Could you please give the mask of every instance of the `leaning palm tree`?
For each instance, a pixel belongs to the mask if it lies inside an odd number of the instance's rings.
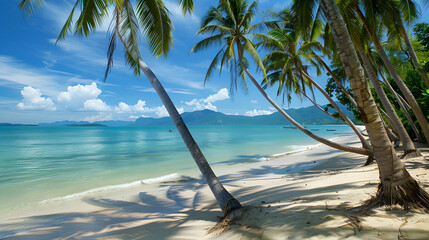
[[[390,5],[385,3],[391,1],[381,0],[362,0],[362,5],[366,11],[362,11],[360,6],[356,4],[353,8],[369,35],[390,74],[398,86],[410,105],[420,125],[426,139],[429,139],[429,124],[427,119],[416,100],[409,89],[403,81],[395,68],[389,59],[381,43],[377,34],[377,24],[381,24],[380,19],[385,20],[382,22],[388,22],[388,18],[391,24],[387,24],[387,27],[391,29],[393,25],[403,21],[400,19],[401,13],[391,14],[399,11],[394,6],[394,4]]]
[[[396,131],[402,143],[404,149],[404,153],[403,158],[409,158],[419,156],[421,156],[408,134],[403,125],[396,112],[383,89],[381,83],[377,77],[377,73],[374,68],[369,58],[365,49],[369,49],[370,43],[369,36],[365,30],[357,17],[349,11],[344,10],[352,8],[346,5],[346,6],[341,9],[344,9],[343,14],[349,22],[353,22],[355,24],[347,24],[349,31],[356,33],[351,36],[352,40],[353,41],[358,52],[364,68],[383,106],[386,111],[391,123],[393,127]]]
[[[370,147],[367,141],[351,120],[346,115],[326,92],[307,72],[307,63],[314,67],[320,75],[321,73],[320,65],[324,65],[319,61],[321,58],[315,57],[315,51],[323,52],[324,50],[321,44],[316,41],[301,43],[299,35],[294,32],[289,33],[289,30],[278,28],[273,28],[268,34],[268,36],[264,36],[263,40],[260,44],[270,51],[264,59],[263,61],[267,71],[268,76],[267,85],[273,85],[277,82],[280,90],[284,86],[297,86],[305,89],[305,84],[289,84],[288,81],[293,81],[300,80],[301,82],[308,81],[307,85],[311,88],[313,86],[321,92],[346,123],[346,124],[350,126],[362,143],[362,147],[369,150]],[[271,70],[272,74],[268,74]]]
[[[253,32],[257,29],[265,25],[259,24],[250,25],[257,9],[257,2],[255,1],[249,5],[245,0],[222,0],[216,8],[213,6],[203,20],[201,28],[195,35],[214,34],[197,43],[191,50],[191,52],[198,52],[204,50],[213,45],[222,45],[209,67],[205,78],[205,82],[210,77],[215,69],[219,66],[221,72],[223,66],[229,66],[232,77],[232,85],[236,84],[237,79],[241,78],[246,83],[246,75],[270,104],[286,118],[291,123],[304,133],[317,141],[339,150],[365,155],[370,155],[369,151],[366,149],[343,145],[331,141],[315,134],[306,129],[292,118],[276,103],[271,99],[249,71],[248,66],[249,62],[244,53],[247,53],[266,77],[265,69],[262,62],[257,53],[255,46],[249,38],[257,36],[263,38],[264,35]]]
[[[410,175],[398,157],[394,148],[389,140],[378,111],[370,91],[361,65],[344,20],[336,3],[332,0],[296,0],[293,6],[297,27],[302,28],[306,28],[308,23],[313,17],[313,11],[320,3],[320,8],[329,23],[335,41],[343,64],[355,97],[362,120],[365,125],[374,150],[375,157],[379,168],[380,183],[376,196],[368,201],[368,206],[388,205],[401,204],[407,209],[411,207],[423,207],[429,210],[429,195]]]
[[[96,0],[92,1],[86,0],[77,0],[57,40],[64,39],[68,32],[72,32],[76,35],[81,36],[87,36],[98,28],[103,20],[108,14],[108,8],[113,5],[114,7],[114,14],[110,31],[110,42],[108,52],[108,65],[105,78],[113,64],[113,54],[118,38],[125,48],[126,61],[134,71],[135,75],[139,76],[141,71],[143,72],[159,96],[201,172],[213,193],[219,205],[225,216],[237,209],[242,208],[240,204],[223,186],[212,170],[198,145],[193,138],[181,116],[165,90],[155,75],[142,59],[140,53],[138,42],[140,32],[145,32],[145,37],[149,42],[149,48],[156,56],[166,55],[169,50],[172,43],[172,32],[171,34],[172,23],[170,19],[168,10],[162,1],[158,0],[138,0],[134,1],[128,0]],[[37,1],[21,0],[20,7],[27,10],[32,10],[35,4],[40,4],[44,1]],[[192,11],[193,7],[192,1],[186,0],[180,1],[184,13]],[[76,10],[80,10],[80,14],[73,30],[72,25],[73,16]]]

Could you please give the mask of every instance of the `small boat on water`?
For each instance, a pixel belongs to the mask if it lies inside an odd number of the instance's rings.
[[[171,130],[170,128],[168,132],[173,132],[172,128]]]
[[[309,129],[312,131],[319,131],[321,129]]]
[[[326,129],[326,131],[336,131],[336,129]]]

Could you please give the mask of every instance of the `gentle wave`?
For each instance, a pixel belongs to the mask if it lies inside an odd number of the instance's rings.
[[[51,198],[46,200],[41,201],[41,203],[45,203],[49,202],[66,200],[74,198],[80,197],[91,194],[110,190],[115,189],[120,189],[127,188],[144,184],[151,184],[167,182],[185,180],[190,178],[188,177],[179,175],[178,173],[172,173],[174,174],[170,174],[158,177],[135,181],[128,183],[120,184],[116,185],[112,185],[96,188],[81,192],[77,193],[70,194],[62,197]]]
[[[318,143],[320,144],[308,145],[292,145],[288,146],[290,147],[294,150],[281,153],[276,154],[272,154],[271,157],[276,157],[293,154],[309,150],[322,146],[322,144]]]

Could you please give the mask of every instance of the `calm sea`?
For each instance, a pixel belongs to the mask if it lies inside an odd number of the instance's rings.
[[[198,170],[176,129],[169,133],[169,127],[0,127],[0,212],[11,211],[26,205],[57,199],[77,197],[94,191],[112,188],[145,183],[151,183],[182,174],[192,172],[196,173]],[[209,162],[216,167],[228,164],[237,164],[253,161],[262,161],[273,155],[302,149],[318,143],[297,130],[280,126],[203,126],[189,128]],[[326,138],[333,138],[352,133],[348,126],[307,126],[311,129],[319,129],[314,132]],[[326,129],[336,129],[336,131],[326,131]]]

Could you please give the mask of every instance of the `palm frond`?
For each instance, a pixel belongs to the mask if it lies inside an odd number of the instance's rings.
[[[111,2],[103,0],[78,0],[81,11],[80,15],[76,22],[75,29],[75,33],[79,36],[88,36],[91,32],[95,31],[97,27],[99,27],[106,16],[108,16],[108,7]]]
[[[219,61],[220,57],[224,55],[225,51],[225,47],[223,47],[216,55],[214,59],[212,60],[211,64],[210,64],[205,77],[204,81],[204,85],[205,85],[207,80],[211,77],[213,70],[215,70],[218,65],[219,65]]]
[[[402,16],[405,23],[409,26],[410,26],[416,22],[421,13],[421,11],[418,5],[416,5],[415,1],[411,0],[400,0],[399,3],[399,7],[402,13]]]
[[[261,60],[256,50],[254,45],[250,40],[245,37],[243,37],[244,41],[244,49],[245,49],[247,53],[249,53],[253,60],[256,64],[259,70],[261,70],[263,74],[264,80],[266,77],[266,73],[264,65]]]
[[[141,55],[138,43],[139,41],[139,22],[132,5],[130,0],[124,0],[123,4],[122,9],[116,9],[117,19],[116,29],[118,36],[121,40],[123,44],[126,49],[125,54],[125,58],[127,63],[133,70],[135,75],[140,76],[140,69],[139,60]]]
[[[181,6],[183,14],[186,15],[187,13],[191,14],[192,13],[194,9],[194,5],[193,0],[178,0],[178,4]]]
[[[191,52],[195,52],[195,53],[213,46],[222,44],[224,36],[223,34],[217,34],[219,35],[215,35],[202,40],[195,45],[190,51]]]
[[[36,10],[38,8],[43,5],[44,1],[45,0],[21,0],[18,5],[18,9],[19,8],[24,11],[24,12],[27,16],[31,16]]]
[[[149,44],[149,49],[154,55],[158,57],[162,55],[166,55],[170,49],[173,44],[172,39],[173,38],[172,33],[173,24],[170,18],[170,14],[168,10],[165,6],[162,0],[136,0],[136,11],[143,33],[147,39]]]
[[[77,0],[70,13],[65,23],[62,28],[58,37],[57,38],[56,43],[57,43],[65,38],[67,34],[72,32],[72,24],[74,13],[76,8],[80,2],[81,1]]]

